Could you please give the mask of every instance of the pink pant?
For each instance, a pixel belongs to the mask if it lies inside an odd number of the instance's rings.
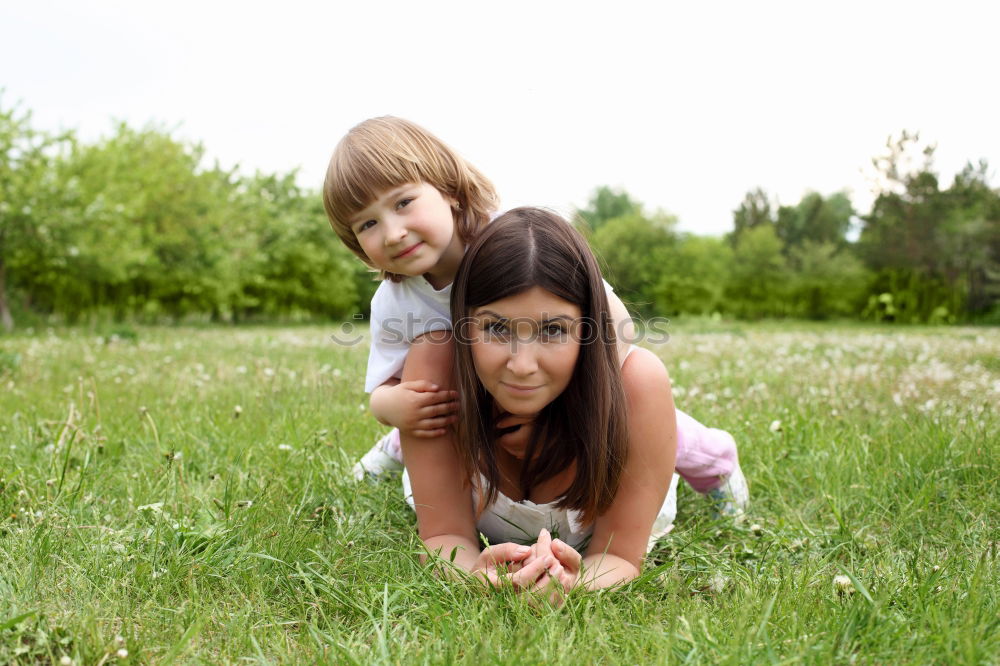
[[[732,436],[726,431],[705,426],[678,408],[676,412],[677,430],[677,454],[675,471],[697,491],[703,493],[720,486],[733,470],[738,460],[736,444]]]
[[[676,471],[695,490],[703,494],[720,486],[733,470],[738,459],[735,441],[728,432],[718,429],[706,427],[689,415],[678,409],[676,413],[677,427],[677,446]],[[375,445],[397,461],[402,462],[402,458],[398,430],[394,429]]]

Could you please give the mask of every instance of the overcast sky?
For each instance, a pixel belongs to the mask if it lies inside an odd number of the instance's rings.
[[[345,131],[368,116],[391,114],[411,118],[436,133],[495,180],[505,206],[540,204],[568,212],[601,183],[624,187],[650,209],[661,208],[678,216],[682,230],[717,235],[731,229],[732,212],[748,189],[759,186],[792,204],[809,188],[825,193],[847,188],[862,211],[870,204],[870,158],[882,151],[887,137],[907,128],[938,144],[937,163],[945,182],[968,160],[989,159],[994,171],[1000,166],[1000,39],[1000,3],[994,2],[633,2],[620,0],[600,2],[337,2],[61,2],[0,0],[0,85],[5,109],[18,101],[33,111],[36,128],[74,128],[88,141],[110,132],[114,118],[140,126],[152,121],[176,130],[176,136],[202,142],[210,156],[248,171],[286,172],[298,168],[301,185],[319,189],[331,150]]]

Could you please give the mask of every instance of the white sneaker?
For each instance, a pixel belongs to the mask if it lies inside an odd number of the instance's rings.
[[[747,483],[738,461],[731,473],[719,487],[709,490],[707,495],[715,504],[719,515],[734,517],[742,516],[749,507],[749,492]]]
[[[395,431],[391,431],[381,439],[355,464],[351,472],[356,480],[361,480],[367,476],[377,479],[389,473],[402,470],[404,466],[401,458],[397,456],[398,446],[393,446],[394,442],[393,437]]]

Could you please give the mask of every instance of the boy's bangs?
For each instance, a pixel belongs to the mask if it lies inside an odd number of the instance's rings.
[[[415,146],[403,136],[394,136],[391,141],[385,141],[383,137],[357,137],[347,145],[341,146],[328,173],[328,189],[333,195],[331,202],[335,216],[346,223],[349,218],[372,203],[377,196],[389,189],[407,183],[429,182],[437,188],[440,178],[423,172],[419,165],[430,166],[436,171],[438,166],[437,154],[426,155],[419,145]]]
[[[397,167],[404,166],[385,159],[378,155],[365,151],[353,151],[354,155],[341,155],[340,164],[329,172],[327,191],[332,194],[331,201],[333,212],[336,218],[346,224],[351,217],[372,203],[380,193],[399,184],[419,180],[419,176]]]

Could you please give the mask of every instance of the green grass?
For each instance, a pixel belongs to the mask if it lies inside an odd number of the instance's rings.
[[[351,463],[384,430],[367,414],[362,386],[367,347],[340,348],[327,339],[332,328],[136,328],[123,337],[70,329],[0,337],[0,662],[146,663],[571,663],[926,662],[979,664],[1000,662],[1000,489],[1000,331],[992,329],[693,323],[672,327],[672,341],[656,349],[671,370],[679,405],[706,423],[735,434],[752,491],[753,509],[746,523],[714,522],[708,504],[684,488],[676,529],[650,557],[643,576],[623,590],[574,594],[561,610],[533,608],[517,598],[437,579],[420,566],[413,517],[394,482],[356,484],[348,480]],[[841,574],[852,579],[849,590],[838,593],[832,581]]]

